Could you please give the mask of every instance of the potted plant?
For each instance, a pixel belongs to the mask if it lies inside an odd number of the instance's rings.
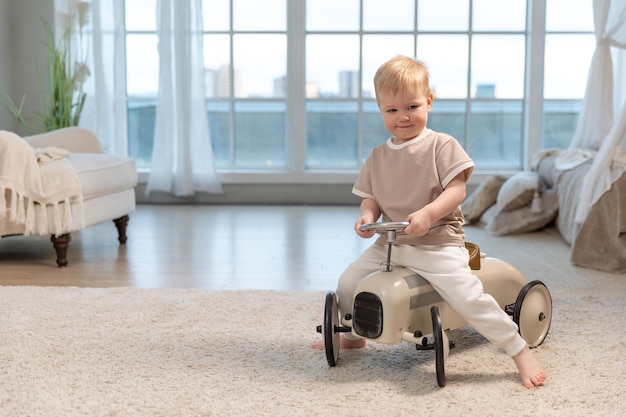
[[[62,29],[62,34],[58,41],[54,38],[54,31],[44,19],[46,55],[46,76],[43,82],[40,78],[40,96],[42,111],[37,113],[40,123],[33,128],[33,124],[27,121],[23,113],[23,106],[26,98],[25,94],[18,105],[14,102],[6,91],[0,88],[0,102],[14,117],[27,135],[34,134],[33,130],[42,131],[49,131],[65,127],[78,125],[86,97],[84,85],[90,74],[89,68],[86,63],[87,54],[83,38],[83,31],[89,23],[90,2],[81,1],[74,4],[69,13],[61,14],[59,18]]]

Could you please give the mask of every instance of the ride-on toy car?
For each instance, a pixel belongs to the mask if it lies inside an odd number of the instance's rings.
[[[380,270],[369,275],[360,282],[355,291],[353,311],[339,318],[336,295],[332,290],[326,294],[322,325],[317,326],[317,331],[323,335],[325,353],[328,364],[332,367],[337,365],[340,333],[348,332],[365,339],[387,344],[397,344],[405,341],[416,345],[417,350],[434,350],[437,381],[440,388],[446,384],[444,363],[454,342],[449,341],[446,331],[465,326],[464,320],[450,308],[428,282],[418,274],[404,267],[391,265],[391,252],[397,235],[402,233],[408,222],[384,222],[363,225],[361,230],[373,230],[380,234],[385,234],[388,243],[387,258]],[[519,333],[531,348],[539,346],[544,340],[549,330],[552,317],[552,300],[548,288],[539,280],[528,282],[519,270],[504,261],[481,254],[477,245],[465,243],[470,255],[470,266],[474,273],[482,282],[485,292],[491,294],[519,327]]]

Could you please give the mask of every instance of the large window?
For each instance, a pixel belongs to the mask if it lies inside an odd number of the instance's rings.
[[[307,137],[306,168],[359,167],[374,146],[382,142],[388,135],[382,126],[373,95],[373,76],[379,64],[396,54],[415,56],[424,61],[431,71],[431,87],[435,93],[435,101],[429,127],[453,134],[482,168],[521,168],[522,157],[526,6],[526,0],[493,1],[487,0],[446,0],[342,1],[338,19],[327,20],[325,12],[337,1],[307,1],[306,18]]]
[[[203,0],[203,10],[207,111],[217,168],[223,173],[272,174],[280,181],[311,175],[356,173],[372,148],[388,138],[376,105],[372,78],[379,64],[397,54],[416,56],[429,66],[435,99],[428,126],[454,135],[476,161],[477,171],[516,170],[524,168],[530,147],[567,146],[575,127],[586,80],[586,75],[594,45],[591,0]],[[141,167],[148,167],[151,154],[158,78],[156,19],[156,0],[126,0],[127,81],[130,153]],[[529,84],[535,42],[528,40],[540,36],[545,61],[542,83]],[[543,110],[540,120],[529,120],[528,97],[538,97]],[[529,137],[529,123],[542,123],[541,138]],[[546,24],[538,29],[528,24],[538,20]]]

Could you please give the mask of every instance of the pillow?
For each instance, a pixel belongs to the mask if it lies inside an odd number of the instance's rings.
[[[484,212],[480,219],[480,223],[485,227],[489,224],[498,213],[498,211],[496,205],[494,204]]]
[[[537,172],[525,171],[516,174],[506,180],[500,189],[498,194],[496,203],[499,211],[508,211],[523,207],[531,203],[535,193],[538,189],[539,183],[539,176]]]
[[[477,187],[465,200],[461,205],[462,212],[466,220],[470,222],[477,222],[485,211],[496,203],[498,193],[506,178],[498,175],[493,175]]]
[[[540,161],[536,170],[542,180],[548,188],[552,188],[555,186],[557,177],[559,173],[555,166],[556,155],[551,155],[544,158]]]
[[[494,235],[500,236],[509,234],[522,233],[538,230],[548,225],[556,217],[558,210],[558,197],[556,191],[549,189],[544,192],[541,196],[543,210],[538,212],[534,212],[530,204],[514,210],[506,211],[499,211],[487,225],[486,230]]]

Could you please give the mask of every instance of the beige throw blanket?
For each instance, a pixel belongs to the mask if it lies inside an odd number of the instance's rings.
[[[12,132],[0,131],[0,221],[8,217],[10,222],[24,226],[24,235],[37,234],[44,235],[53,234],[57,236],[83,227],[84,221],[83,215],[81,186],[78,176],[65,157],[70,153],[65,150],[56,148],[34,149],[23,139]],[[73,216],[71,204],[75,204]]]

